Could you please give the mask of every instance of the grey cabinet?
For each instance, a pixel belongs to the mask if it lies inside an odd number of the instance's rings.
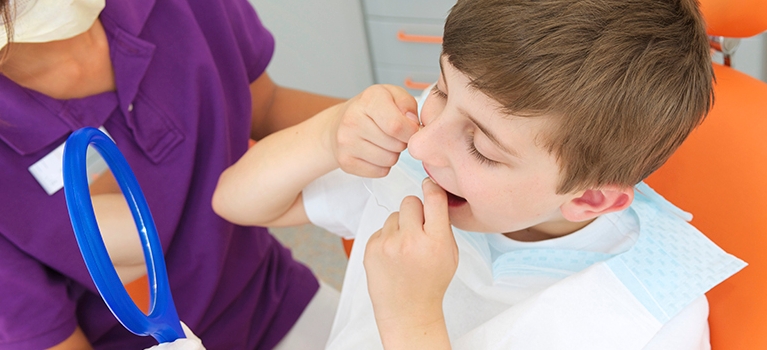
[[[439,75],[439,56],[441,52],[441,39],[445,19],[455,0],[450,0],[362,0],[362,5],[375,82],[403,86],[412,94],[417,95],[426,87],[437,80]]]

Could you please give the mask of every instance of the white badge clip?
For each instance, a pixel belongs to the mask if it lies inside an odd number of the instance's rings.
[[[28,169],[48,195],[52,195],[63,188],[63,163],[64,142],[62,144],[45,156],[30,166]],[[94,148],[89,147],[87,151],[86,160],[86,164],[89,184],[91,183],[108,169],[108,165]],[[102,125],[99,129],[111,138],[111,136]]]

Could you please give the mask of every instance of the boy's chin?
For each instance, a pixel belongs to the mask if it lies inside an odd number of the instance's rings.
[[[471,232],[484,233],[486,228],[482,223],[478,222],[472,217],[466,217],[465,212],[461,211],[457,211],[456,208],[449,207],[448,211],[449,213],[451,226],[464,231]]]
[[[449,208],[450,225],[462,231],[489,234],[496,234],[508,232],[500,229],[492,224],[479,221],[474,217],[470,215],[466,217],[466,212],[462,210],[457,210],[453,208]]]
[[[450,221],[452,226],[463,231],[470,232],[480,233],[493,234],[500,232],[494,231],[490,232],[485,229],[475,222],[461,222],[459,219],[454,222]]]

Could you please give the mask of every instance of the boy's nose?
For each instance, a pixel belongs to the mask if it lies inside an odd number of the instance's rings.
[[[440,126],[436,120],[424,126],[410,138],[408,145],[408,151],[414,158],[428,164],[436,166],[447,166],[447,159],[448,145],[452,143],[448,141],[444,130],[440,130]]]

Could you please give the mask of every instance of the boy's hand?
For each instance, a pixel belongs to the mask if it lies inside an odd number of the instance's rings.
[[[407,146],[408,139],[419,129],[416,100],[403,88],[390,85],[375,85],[368,88],[358,95],[341,105],[327,136],[333,153],[342,170],[348,173],[365,177],[382,177],[388,174],[390,167],[396,163],[400,154]]]
[[[371,236],[365,251],[364,262],[370,294],[378,327],[385,346],[408,345],[409,349],[414,344],[430,344],[436,348],[449,347],[442,308],[444,294],[457,268],[458,260],[458,251],[449,220],[446,193],[429,178],[423,181],[424,206],[417,197],[408,196],[402,202],[400,211],[390,215],[383,228]]]

